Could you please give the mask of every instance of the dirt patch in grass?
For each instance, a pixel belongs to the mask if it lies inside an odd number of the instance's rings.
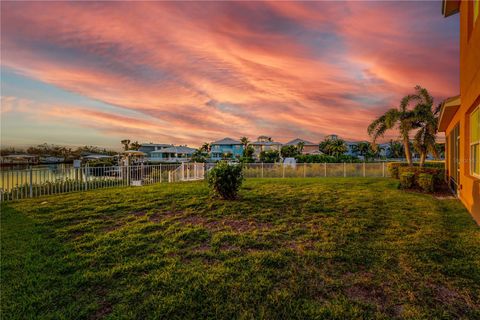
[[[430,287],[434,293],[438,301],[445,304],[451,304],[457,301],[462,300],[462,298],[459,294],[459,293],[445,286],[439,285],[430,285]]]
[[[136,217],[142,217],[146,215],[146,212],[142,211],[135,211],[130,214],[132,214]]]
[[[210,220],[204,217],[198,216],[189,216],[177,220],[184,224],[198,225],[210,230],[215,231],[227,229],[231,229],[236,232],[242,233],[249,232],[257,230],[263,230],[270,229],[273,225],[269,223],[258,222],[253,220],[243,220],[245,219],[238,220],[228,219],[226,218],[218,220]]]
[[[103,232],[108,233],[119,229],[124,226],[124,222],[120,220],[112,220],[109,225],[108,225],[102,229]]]
[[[292,241],[287,243],[286,246],[287,247],[295,251],[302,252],[312,250],[315,248],[315,240],[303,240],[299,241]]]
[[[101,289],[97,292],[101,300],[99,302],[99,307],[95,312],[90,318],[90,319],[94,320],[98,319],[102,319],[107,316],[111,313],[113,308],[111,303],[110,302],[106,300],[107,291],[105,289]]]
[[[169,211],[158,212],[152,213],[154,214],[149,215],[148,220],[151,222],[158,223],[163,220],[174,217],[180,216],[184,214],[184,212],[182,211],[173,211],[167,210]]]

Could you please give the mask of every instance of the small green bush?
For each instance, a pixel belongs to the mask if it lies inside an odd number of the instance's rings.
[[[418,175],[417,182],[418,185],[423,191],[428,192],[433,192],[435,188],[435,179],[434,175],[426,173],[421,173]]]
[[[400,175],[400,188],[405,189],[410,189],[414,187],[415,185],[415,174],[411,172],[405,172]]]
[[[208,181],[209,185],[213,190],[215,194],[219,195],[222,199],[232,200],[237,198],[237,194],[240,187],[243,181],[243,169],[241,165],[237,164],[229,164],[223,161],[218,163],[217,165],[208,172]]]

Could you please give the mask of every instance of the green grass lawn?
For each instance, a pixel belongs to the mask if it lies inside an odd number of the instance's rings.
[[[247,180],[240,192],[241,198],[235,202],[212,199],[204,182],[168,184],[137,188],[116,188],[31,199],[2,205],[1,225],[1,319],[101,319],[148,319],[221,318],[225,319],[348,318],[480,318],[480,229],[457,200],[439,200],[429,195],[405,192],[397,189],[397,181],[389,179],[314,178],[308,179],[283,179]]]

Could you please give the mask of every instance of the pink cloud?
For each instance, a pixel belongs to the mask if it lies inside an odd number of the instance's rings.
[[[160,2],[124,3],[2,3],[2,65],[29,77],[113,106],[138,113],[139,117],[126,118],[113,112],[97,111],[75,106],[49,108],[48,114],[64,119],[62,112],[70,108],[80,124],[116,135],[126,130],[140,139],[148,137],[195,144],[228,136],[269,134],[283,141],[298,136],[318,141],[324,134],[337,133],[349,139],[366,139],[366,125],[384,110],[396,104],[402,95],[409,93],[418,82],[440,98],[455,94],[458,89],[458,64],[451,54],[457,54],[455,39],[431,26],[441,25],[441,14],[428,15],[431,4],[359,3],[336,4],[332,3],[259,2],[231,3],[174,3]]]

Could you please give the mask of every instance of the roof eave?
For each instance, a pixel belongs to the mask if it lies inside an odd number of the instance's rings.
[[[442,3],[442,14],[444,17],[448,17],[457,13],[459,13],[460,7],[460,0],[443,0]]]
[[[460,96],[457,96],[446,99],[442,104],[441,113],[440,112],[438,130],[440,132],[445,132],[460,106],[461,102],[461,100]]]

